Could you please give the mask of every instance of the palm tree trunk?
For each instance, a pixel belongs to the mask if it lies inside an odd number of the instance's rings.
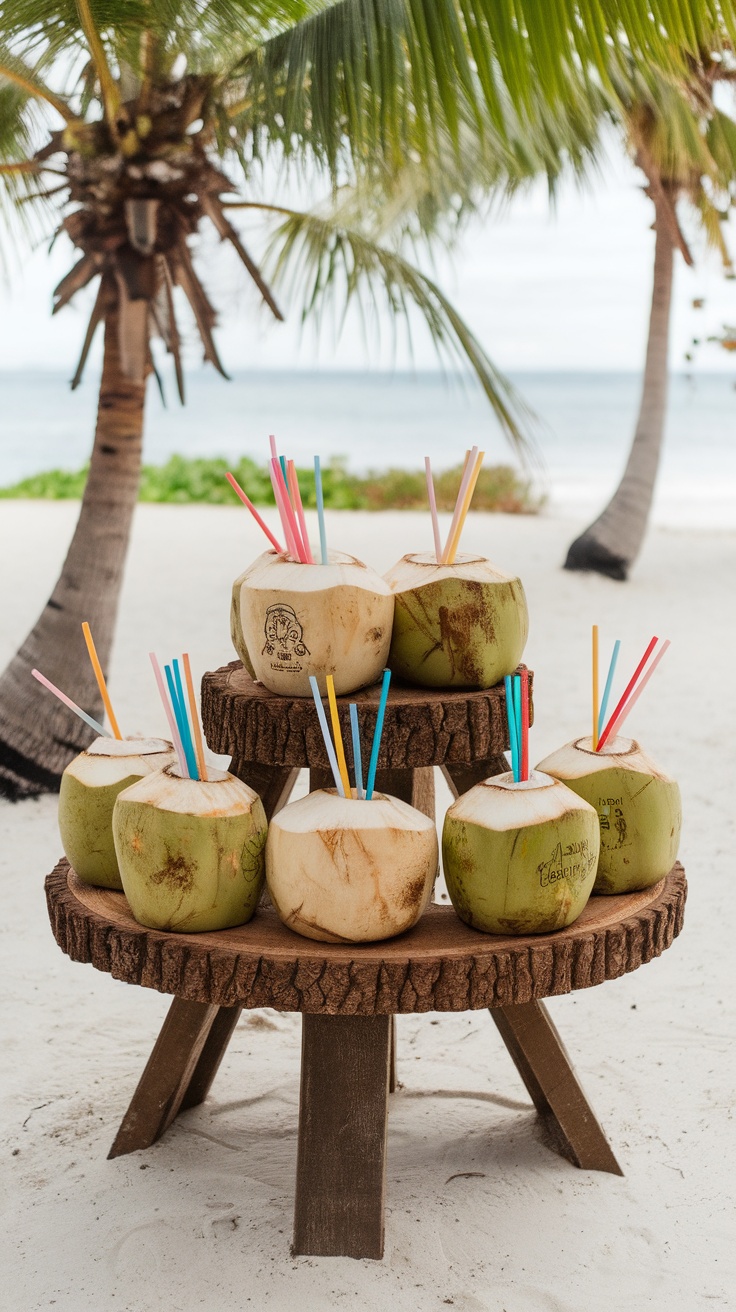
[[[671,228],[657,210],[653,288],[645,369],[639,414],[633,443],[622,479],[610,502],[595,522],[569,546],[565,569],[595,571],[618,580],[625,580],[640,550],[646,531],[657,476],[666,415],[668,378],[668,347],[674,252]]]
[[[40,617],[0,679],[0,793],[13,799],[58,790],[63,767],[94,737],[91,730],[30,676],[35,666],[93,716],[101,720],[102,703],[86,651],[80,624],[85,619],[90,623],[103,670],[108,666],[133,512],[136,503],[141,463],[145,384],[131,380],[122,372],[118,341],[118,308],[113,300],[105,320],[104,359],[94,445],[80,515],[58,582]]]

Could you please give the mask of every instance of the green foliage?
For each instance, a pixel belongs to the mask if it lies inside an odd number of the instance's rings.
[[[139,495],[139,501],[175,504],[200,503],[230,505],[238,503],[224,476],[229,469],[255,505],[275,505],[268,469],[245,457],[233,464],[222,458],[191,458],[172,456],[163,466],[143,466]],[[325,504],[328,509],[383,510],[427,510],[427,495],[424,471],[393,469],[360,475],[349,472],[343,460],[336,459],[323,466],[323,487]],[[511,513],[535,513],[541,503],[515,469],[507,466],[483,467],[473,497],[473,509]],[[0,498],[75,499],[82,497],[88,471],[88,467],[74,472],[55,470],[35,475],[0,491]],[[436,497],[439,510],[453,510],[462,472],[460,467],[435,474]],[[316,508],[313,469],[297,469],[304,507]]]

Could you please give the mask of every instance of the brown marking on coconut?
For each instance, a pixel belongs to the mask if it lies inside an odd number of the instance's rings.
[[[188,891],[192,886],[195,875],[195,869],[192,863],[181,855],[169,854],[163,867],[151,873],[150,878],[154,885],[166,884],[175,890]]]

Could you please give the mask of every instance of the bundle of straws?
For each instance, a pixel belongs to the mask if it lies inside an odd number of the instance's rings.
[[[335,693],[333,675],[326,676],[328,698],[334,741],[333,745],[316,677],[310,675],[310,683],[327,754],[337,791],[341,797],[348,798],[352,796]],[[391,676],[390,670],[384,670],[366,783],[363,788],[362,755],[360,733],[356,703],[349,703],[356,792],[357,799],[370,801],[373,796],[387,700]]]
[[[443,549],[441,542],[434,485],[429,457],[425,457],[425,469],[437,564],[454,564],[461,536],[485,453],[475,446],[466,452],[463,473],[447,540]]]
[[[174,659],[171,665],[164,666],[170,701],[167,696],[161,669],[155,654],[151,651],[150,657],[160,695],[169,724],[182,776],[194,780],[209,781],[204,754],[202,734],[197,710],[189,656],[186,652],[182,657],[191,722],[187,715],[187,708],[178,658]]]
[[[33,677],[53,694],[75,714],[92,728],[97,735],[122,739],[117,720],[111,702],[88,622],[84,621],[82,625],[83,634],[97,683],[112,730],[112,734],[101,724],[87,713],[35,668],[31,672]]]
[[[505,676],[505,697],[514,783],[529,780],[529,683],[528,670],[524,667],[519,675]]]
[[[300,490],[294,462],[278,456],[275,438],[272,434],[270,438],[271,455],[269,471],[288,553],[295,561],[311,564],[315,563],[309,542]],[[314,456],[316,502],[319,525],[321,564],[328,565],[328,556],[324,512],[324,503],[320,460],[319,456]],[[232,473],[228,472],[226,478],[237,495],[250,512],[278,554],[286,554],[284,550],[239,484]]]
[[[600,751],[609,738],[615,738],[646,686],[670,644],[670,640],[665,640],[644,674],[645,668],[659,640],[656,636],[652,637],[640,661],[607,723],[605,719],[621,643],[617,638],[614,645],[602,698],[599,706],[599,633],[597,625],[592,625],[592,742],[594,751]]]

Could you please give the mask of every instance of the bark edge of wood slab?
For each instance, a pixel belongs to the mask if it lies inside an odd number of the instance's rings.
[[[504,752],[509,746],[503,682],[485,690],[433,690],[392,682],[385,718],[379,764],[381,768],[405,769],[483,761]],[[330,769],[313,699],[275,695],[252,680],[238,660],[203,676],[201,690],[202,722],[207,743],[214,753],[273,767],[306,767]],[[338,700],[343,735],[350,742],[349,701],[356,701],[363,744],[372,740],[380,692],[380,683]],[[529,671],[531,694],[534,672]],[[530,723],[533,719],[533,706],[530,702]]]
[[[51,927],[58,945],[72,960],[90,964],[113,977],[195,1002],[327,1015],[383,1015],[505,1007],[597,985],[628,973],[665,952],[682,928],[687,887],[684,869],[678,862],[667,877],[648,891],[615,897],[593,897],[576,924],[552,934],[516,938],[487,935],[464,926],[450,906],[432,905],[411,932],[377,944],[335,945],[305,940],[282,925],[272,908],[261,908],[246,926],[219,932],[193,935],[147,929],[135,923],[123,893],[84,885],[63,859],[45,881]]]

